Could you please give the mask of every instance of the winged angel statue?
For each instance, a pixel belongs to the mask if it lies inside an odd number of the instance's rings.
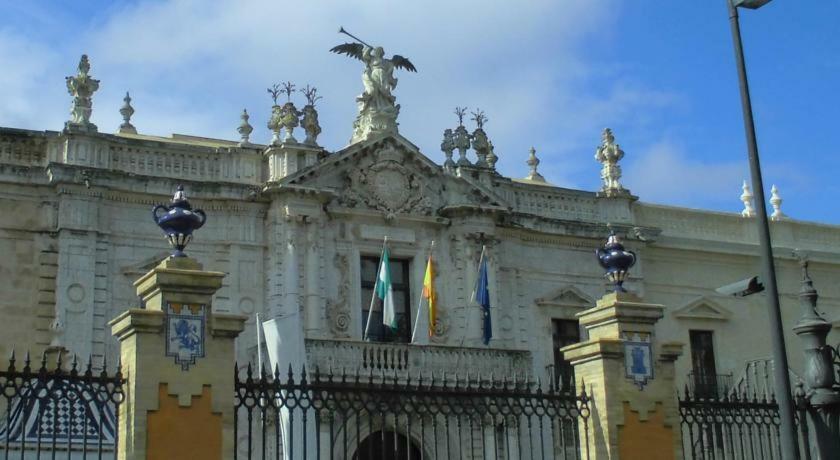
[[[413,72],[417,71],[414,65],[405,57],[398,55],[394,55],[390,58],[384,58],[384,49],[380,47],[373,47],[355,37],[341,28],[339,31],[355,39],[358,43],[346,43],[334,47],[329,51],[358,59],[365,63],[366,67],[362,75],[364,93],[357,98],[359,109],[359,116],[356,121],[353,140],[364,138],[372,131],[396,131],[396,120],[399,110],[399,105],[395,103],[395,98],[392,92],[395,88],[398,80],[393,75],[395,68],[401,68]]]

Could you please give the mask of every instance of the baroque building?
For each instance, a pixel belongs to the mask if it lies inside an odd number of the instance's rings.
[[[139,303],[132,283],[170,253],[150,215],[153,206],[167,201],[181,184],[194,205],[207,212],[207,222],[190,246],[190,255],[210,269],[228,274],[212,305],[216,311],[248,315],[248,323],[236,346],[240,362],[257,361],[256,319],[292,318],[308,365],[336,369],[390,368],[400,371],[525,375],[568,381],[569,368],[558,349],[582,339],[576,316],[604,294],[608,285],[593,253],[613,230],[638,257],[625,285],[648,301],[665,305],[665,316],[656,326],[656,340],[685,342],[691,352],[677,362],[678,382],[691,383],[689,375],[723,376],[737,382],[748,363],[768,360],[770,347],[763,294],[739,298],[716,293],[716,288],[754,275],[760,270],[754,216],[748,196],[744,215],[649,204],[620,184],[623,152],[611,130],[605,130],[594,157],[602,166],[603,187],[595,192],[551,186],[538,171],[539,160],[533,148],[526,160],[531,171],[524,180],[502,176],[494,167],[499,155],[484,128],[485,114],[474,113],[472,131],[465,126],[466,110],[458,109],[459,125],[445,131],[440,152],[423,152],[398,132],[393,70],[407,65],[369,48],[357,57],[365,61],[364,93],[357,98],[359,110],[350,145],[335,152],[318,146],[317,92],[308,86],[303,92],[307,102],[300,110],[295,106],[293,85],[274,86],[270,143],[253,143],[248,113],[243,111],[238,142],[175,134],[171,138],[141,133],[129,122],[134,110],[128,93],[121,111],[125,121],[112,135],[91,123],[93,95],[99,85],[85,56],[67,85],[73,100],[70,120],[61,131],[0,128],[0,267],[5,287],[0,298],[0,354],[6,357],[13,347],[37,352],[62,350],[82,356],[117,356],[117,343],[106,324],[124,310]],[[840,227],[791,219],[777,209],[772,226],[789,355],[800,356],[800,345],[789,329],[800,315],[795,300],[800,283],[797,257],[807,255],[826,315],[837,326],[840,301]],[[399,329],[393,333],[373,333],[374,342],[362,341],[379,255],[387,236]],[[426,258],[430,251],[435,262],[438,315],[434,336],[418,344],[408,344],[420,302]],[[488,261],[492,338],[485,346],[481,310],[471,299],[483,247]]]

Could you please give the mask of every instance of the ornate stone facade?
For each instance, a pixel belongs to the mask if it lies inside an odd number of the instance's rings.
[[[570,319],[605,293],[606,283],[593,254],[612,227],[639,258],[627,281],[627,288],[666,308],[654,334],[660,339],[687,342],[689,329],[715,331],[719,373],[739,373],[745,361],[769,356],[763,299],[722,297],[714,289],[755,273],[758,265],[754,221],[737,215],[648,204],[633,197],[619,184],[621,150],[608,135],[599,150],[604,188],[597,192],[554,187],[540,179],[533,154],[529,181],[512,180],[492,169],[492,145],[483,132],[471,135],[462,123],[445,133],[439,165],[396,132],[372,133],[337,152],[329,152],[314,143],[321,128],[311,114],[303,124],[308,140],[297,144],[291,132],[298,124],[280,102],[270,125],[277,135],[270,145],[255,144],[245,115],[238,142],[183,136],[159,137],[122,130],[114,135],[91,130],[35,131],[0,127],[0,270],[6,286],[0,304],[1,357],[13,346],[34,351],[63,348],[83,356],[116,355],[116,343],[106,332],[105,323],[129,307],[140,305],[131,283],[169,253],[149,214],[154,204],[165,202],[180,183],[209,218],[191,245],[191,255],[211,270],[228,273],[212,304],[214,311],[245,314],[250,318],[237,344],[240,362],[255,358],[255,314],[265,318],[300,314],[309,355],[316,363],[341,356],[345,363],[359,364],[375,344],[362,344],[361,257],[378,255],[386,235],[393,258],[406,262],[412,322],[419,302],[426,254],[433,239],[439,314],[431,345],[382,345],[410,356],[410,364],[431,371],[457,371],[465,362],[476,368],[545,375],[553,364],[551,320]],[[840,298],[840,227],[783,218],[772,223],[786,325],[794,323],[798,270],[792,249],[807,251],[826,315],[837,324]],[[470,302],[482,246],[487,247],[494,334],[489,347],[483,347],[479,308]],[[467,152],[475,138],[485,163],[468,161]],[[678,379],[686,374],[692,363],[684,358],[677,362]],[[799,345],[788,328],[790,356],[797,356]],[[90,118],[83,99],[77,122]]]

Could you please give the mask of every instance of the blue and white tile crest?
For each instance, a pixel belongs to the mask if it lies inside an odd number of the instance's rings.
[[[653,362],[653,353],[650,334],[642,332],[629,332],[621,334],[624,341],[624,349],[625,371],[626,377],[632,380],[642,390],[649,380],[654,379]]]
[[[197,358],[205,357],[205,305],[192,305],[172,303],[168,303],[166,313],[166,355],[174,358],[176,364],[180,364],[183,371],[189,370],[189,366],[195,363]]]

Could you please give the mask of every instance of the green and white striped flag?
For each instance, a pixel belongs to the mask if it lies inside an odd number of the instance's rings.
[[[391,280],[389,258],[389,252],[386,246],[383,250],[378,276],[376,280],[370,308],[371,311],[382,309],[383,315],[383,322],[384,326],[389,327],[393,333],[397,328],[397,323],[394,304],[394,298]]]

